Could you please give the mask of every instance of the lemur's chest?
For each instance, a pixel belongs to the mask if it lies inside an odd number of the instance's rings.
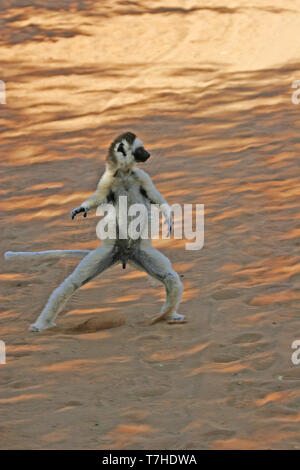
[[[111,188],[110,192],[108,196],[109,202],[111,202],[115,205],[118,205],[120,196],[125,196],[127,199],[127,204],[129,205],[137,203],[145,203],[146,201],[145,195],[144,195],[139,182],[138,183],[137,177],[133,174],[126,176],[121,175],[115,178],[115,180]]]

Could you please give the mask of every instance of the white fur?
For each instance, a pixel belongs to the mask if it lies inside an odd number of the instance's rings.
[[[114,180],[113,173],[113,172],[107,169],[101,178],[99,182],[96,190],[93,195],[81,204],[82,207],[89,210],[93,208],[98,207],[104,200]]]
[[[40,331],[55,325],[54,320],[74,291],[109,267],[118,262],[124,262],[122,257],[127,256],[126,261],[145,271],[151,276],[164,284],[166,292],[166,300],[159,315],[153,318],[151,324],[166,318],[169,323],[181,323],[185,321],[184,316],[177,313],[177,309],[181,299],[182,291],[182,284],[178,275],[173,269],[169,260],[161,253],[151,246],[151,241],[139,239],[134,241],[129,239],[127,249],[124,250],[124,241],[116,240],[103,240],[102,245],[92,251],[78,250],[56,250],[37,253],[11,252],[6,253],[6,260],[14,257],[25,258],[41,257],[41,259],[49,257],[79,256],[83,258],[71,275],[67,277],[59,287],[52,292],[46,305],[35,323],[29,327],[30,331]],[[117,151],[117,144],[114,151],[117,162],[117,168],[109,165],[100,180],[96,190],[80,207],[89,210],[103,203],[111,190],[117,196],[126,193],[129,204],[138,203],[142,201],[149,212],[149,201],[159,205],[171,229],[171,210],[165,199],[155,187],[147,173],[138,168],[133,169],[134,162],[133,153],[135,149],[143,145],[137,137],[131,148],[128,142],[124,140],[124,145],[126,156]],[[146,193],[148,201],[144,199]]]
[[[138,138],[136,137],[133,143],[132,148],[132,152],[133,154],[135,150],[140,147],[143,147],[143,145],[142,141]]]

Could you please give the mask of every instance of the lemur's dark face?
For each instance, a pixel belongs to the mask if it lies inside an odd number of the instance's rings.
[[[150,157],[150,153],[144,148],[142,142],[137,138],[136,138],[133,144],[132,152],[136,162],[144,162]]]
[[[114,154],[119,168],[131,166],[136,162],[144,162],[150,157],[150,153],[145,149],[141,140],[136,137],[134,133],[128,132],[118,137],[114,143]]]

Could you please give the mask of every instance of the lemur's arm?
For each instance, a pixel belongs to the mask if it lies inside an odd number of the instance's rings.
[[[146,172],[139,168],[134,168],[134,172],[136,175],[141,186],[145,192],[150,202],[154,204],[158,204],[160,209],[164,216],[169,228],[168,232],[168,236],[172,231],[173,227],[172,218],[172,213],[171,209],[169,205],[162,195],[157,189],[154,185],[150,177]]]
[[[113,175],[110,171],[106,171],[101,178],[98,184],[95,192],[85,201],[78,207],[71,211],[71,218],[73,219],[78,213],[83,212],[84,217],[86,217],[88,210],[96,207],[103,202],[107,195],[113,181]]]

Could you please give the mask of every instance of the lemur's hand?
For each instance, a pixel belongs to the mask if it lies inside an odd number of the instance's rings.
[[[173,225],[172,214],[170,214],[169,218],[166,219],[166,223],[168,227],[167,237],[169,237],[173,231]]]
[[[86,217],[87,215],[87,211],[89,211],[85,208],[81,206],[80,206],[76,208],[71,211],[71,216],[72,220],[73,220],[75,216],[79,213],[84,212],[83,216]]]
[[[167,237],[168,239],[173,231],[173,215],[172,211],[170,207],[167,203],[163,203],[165,204],[161,204],[160,208],[163,214],[164,218],[164,222],[167,226]]]

